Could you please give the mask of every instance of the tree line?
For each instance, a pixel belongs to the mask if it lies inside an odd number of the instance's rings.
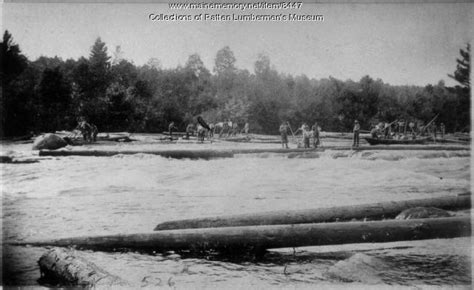
[[[355,119],[359,121],[363,129],[369,129],[370,125],[381,121],[390,122],[398,119],[426,123],[439,113],[437,122],[443,122],[448,131],[470,131],[470,46],[460,50],[460,57],[451,77],[459,83],[453,87],[447,87],[442,80],[435,85],[419,86],[394,86],[366,75],[358,81],[347,80],[343,81],[332,77],[316,80],[303,75],[294,76],[278,72],[272,65],[269,56],[260,54],[254,64],[254,72],[236,67],[236,59],[231,49],[226,46],[217,52],[212,73],[204,64],[198,54],[190,55],[184,65],[169,69],[162,68],[157,59],[151,59],[147,64],[139,66],[121,57],[120,46],[111,55],[105,43],[99,37],[93,44],[88,57],[63,60],[58,57],[41,57],[32,61],[25,57],[9,32],[5,31],[0,47],[1,53],[1,84],[3,93],[0,100],[1,116],[1,136],[18,136],[32,132],[53,132],[57,130],[70,130],[75,127],[80,116],[97,125],[100,131],[161,132],[167,129],[168,124],[172,121],[182,130],[199,115],[209,122],[231,120],[240,124],[248,122],[253,133],[277,134],[280,122],[288,121],[293,125],[318,122],[324,131],[350,131]]]

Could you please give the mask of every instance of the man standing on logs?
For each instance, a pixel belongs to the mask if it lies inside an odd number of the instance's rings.
[[[371,125],[371,127],[370,134],[373,139],[378,139],[379,135],[378,137],[379,130],[378,125]]]
[[[288,127],[286,123],[284,121],[280,126],[279,131],[281,135],[281,140],[282,148],[284,148],[288,149]]]
[[[174,122],[171,122],[169,125],[169,132],[170,140],[172,140],[172,134],[175,129],[177,130],[178,128],[176,127]]]
[[[437,135],[437,129],[438,129],[436,124],[434,121],[431,126],[432,127],[433,141],[436,141]]]
[[[210,123],[209,126],[210,130],[209,131],[209,137],[212,138],[213,138],[215,129],[215,125],[214,123]]]
[[[242,130],[241,129],[241,133],[243,133],[248,136],[249,132],[249,124],[250,123],[246,122]]]
[[[186,130],[186,139],[189,139],[190,135],[194,135],[195,127],[193,123],[191,122],[187,125]]]
[[[317,148],[320,144],[320,136],[319,127],[317,122],[314,122],[316,123],[312,126],[313,144],[314,148]]]
[[[415,124],[413,121],[409,123],[409,126],[411,130],[412,139],[416,139],[416,135]]]
[[[206,129],[202,126],[199,124],[197,127],[197,132],[198,142],[203,143],[205,138],[206,133]]]
[[[441,123],[440,126],[441,138],[444,139],[445,131],[445,127],[444,123]]]
[[[203,143],[207,132],[209,137],[210,139],[210,133],[211,129],[210,127],[201,116],[198,116],[197,119],[198,123],[199,123],[197,131],[198,137],[198,141],[201,143]],[[212,144],[212,139],[211,142]]]
[[[302,131],[303,143],[303,147],[305,148],[309,148],[310,146],[310,138],[311,132],[309,126],[306,124],[308,123],[303,123],[303,125],[293,133],[296,135],[299,131]]]
[[[356,120],[354,121],[353,136],[353,147],[359,147],[359,138],[360,126],[358,121]]]

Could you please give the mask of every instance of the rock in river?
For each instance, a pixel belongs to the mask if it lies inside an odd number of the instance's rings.
[[[33,145],[33,150],[38,150],[47,149],[52,150],[61,148],[67,146],[67,142],[64,139],[57,135],[50,133],[39,136],[35,139]]]

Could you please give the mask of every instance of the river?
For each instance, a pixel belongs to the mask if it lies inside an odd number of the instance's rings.
[[[160,222],[177,219],[278,210],[303,209],[454,195],[470,191],[470,151],[429,151],[371,151],[359,152],[327,151],[308,154],[281,154],[269,153],[238,155],[233,158],[204,160],[170,159],[148,154],[118,155],[111,157],[41,157],[40,162],[28,164],[2,164],[1,171],[3,242],[8,242],[90,235],[149,232]],[[124,252],[113,253],[81,251],[92,262],[138,286],[148,287],[165,286],[179,288],[313,288],[317,286],[336,286],[349,287],[372,284],[398,286],[435,285],[471,288],[471,238],[447,239],[373,244],[344,245],[271,250],[264,258],[199,256],[182,257],[175,254]],[[40,274],[37,264],[39,257],[45,252],[45,248],[8,246],[3,246],[3,285],[36,285]],[[104,145],[104,148],[136,149],[165,148],[276,148],[279,144],[246,144],[223,142],[208,144],[159,144],[152,141],[151,135],[145,135],[147,142]],[[30,149],[31,144],[4,143],[1,152],[23,157],[36,156]],[[333,140],[334,144],[346,144],[349,140]],[[92,144],[82,147],[93,148]]]

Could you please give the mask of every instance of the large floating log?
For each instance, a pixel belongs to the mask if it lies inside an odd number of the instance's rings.
[[[223,138],[218,140],[230,142],[249,143],[253,143],[272,144],[281,144],[281,140],[274,140],[266,139],[268,140],[260,139],[255,139],[242,137],[239,137],[235,138]]]
[[[40,156],[111,156],[121,154],[127,155],[140,153],[147,154],[159,155],[172,158],[186,158],[197,159],[201,158],[206,159],[213,158],[232,157],[236,154],[247,154],[270,153],[279,153],[310,152],[323,151],[320,149],[284,149],[276,148],[274,149],[271,148],[267,149],[251,149],[217,150],[116,150],[76,150],[52,151],[46,150],[40,151]]]
[[[448,143],[461,144],[468,145],[471,143],[468,141],[463,140],[449,139],[442,139],[440,138],[435,140],[436,143]]]
[[[175,136],[185,136],[189,133],[184,132],[178,132],[173,131],[172,135]],[[163,131],[162,134],[165,135],[170,135],[169,131]],[[188,134],[192,136],[195,134],[190,133]]]
[[[94,264],[89,262],[85,259],[78,255],[76,251],[57,248],[53,248],[42,255],[38,262],[41,274],[40,283],[44,285],[48,285],[95,287],[120,287],[131,286],[128,282],[123,280],[119,277],[111,274],[98,267]]]
[[[165,157],[180,159],[184,158],[195,159],[205,159],[216,158],[233,157],[233,153],[229,151],[203,150],[71,150],[69,151],[40,151],[39,155],[42,156],[112,156],[122,154],[122,155],[145,154],[159,155]]]
[[[235,227],[195,229],[172,230],[147,233],[69,238],[62,239],[20,243],[15,245],[50,246],[68,247],[73,246],[85,249],[113,251],[123,249],[151,250],[158,251],[181,250],[200,250],[213,249],[227,251],[237,251],[243,249],[249,249],[258,250],[274,248],[327,245],[355,243],[371,243],[429,239],[463,237],[471,235],[470,216],[443,218],[362,222],[346,222],[311,224],[282,225]]]
[[[128,136],[114,136],[116,137],[99,138],[98,139],[98,140],[107,141],[123,142],[127,142],[138,141],[135,139],[133,139]]]
[[[422,150],[431,151],[429,150],[437,151],[439,150],[446,151],[470,150],[470,146],[455,145],[373,145],[371,146],[362,146],[358,147],[344,146],[324,146],[323,149],[340,150],[353,150],[357,151],[378,150]]]
[[[178,220],[161,223],[156,226],[154,230],[165,230],[193,228],[227,227],[240,226],[263,225],[291,224],[314,223],[342,221],[357,219],[371,219],[394,218],[401,212],[409,208],[420,207],[433,207],[446,210],[463,209],[467,209],[471,208],[471,199],[470,195],[459,195],[425,199],[419,199],[357,205],[303,210],[279,211],[272,211],[260,213],[233,215],[217,217]]]
[[[401,140],[395,139],[387,139],[379,138],[365,137],[364,139],[371,145],[408,145],[425,144],[430,141],[431,138],[429,137],[414,139],[399,139]]]

